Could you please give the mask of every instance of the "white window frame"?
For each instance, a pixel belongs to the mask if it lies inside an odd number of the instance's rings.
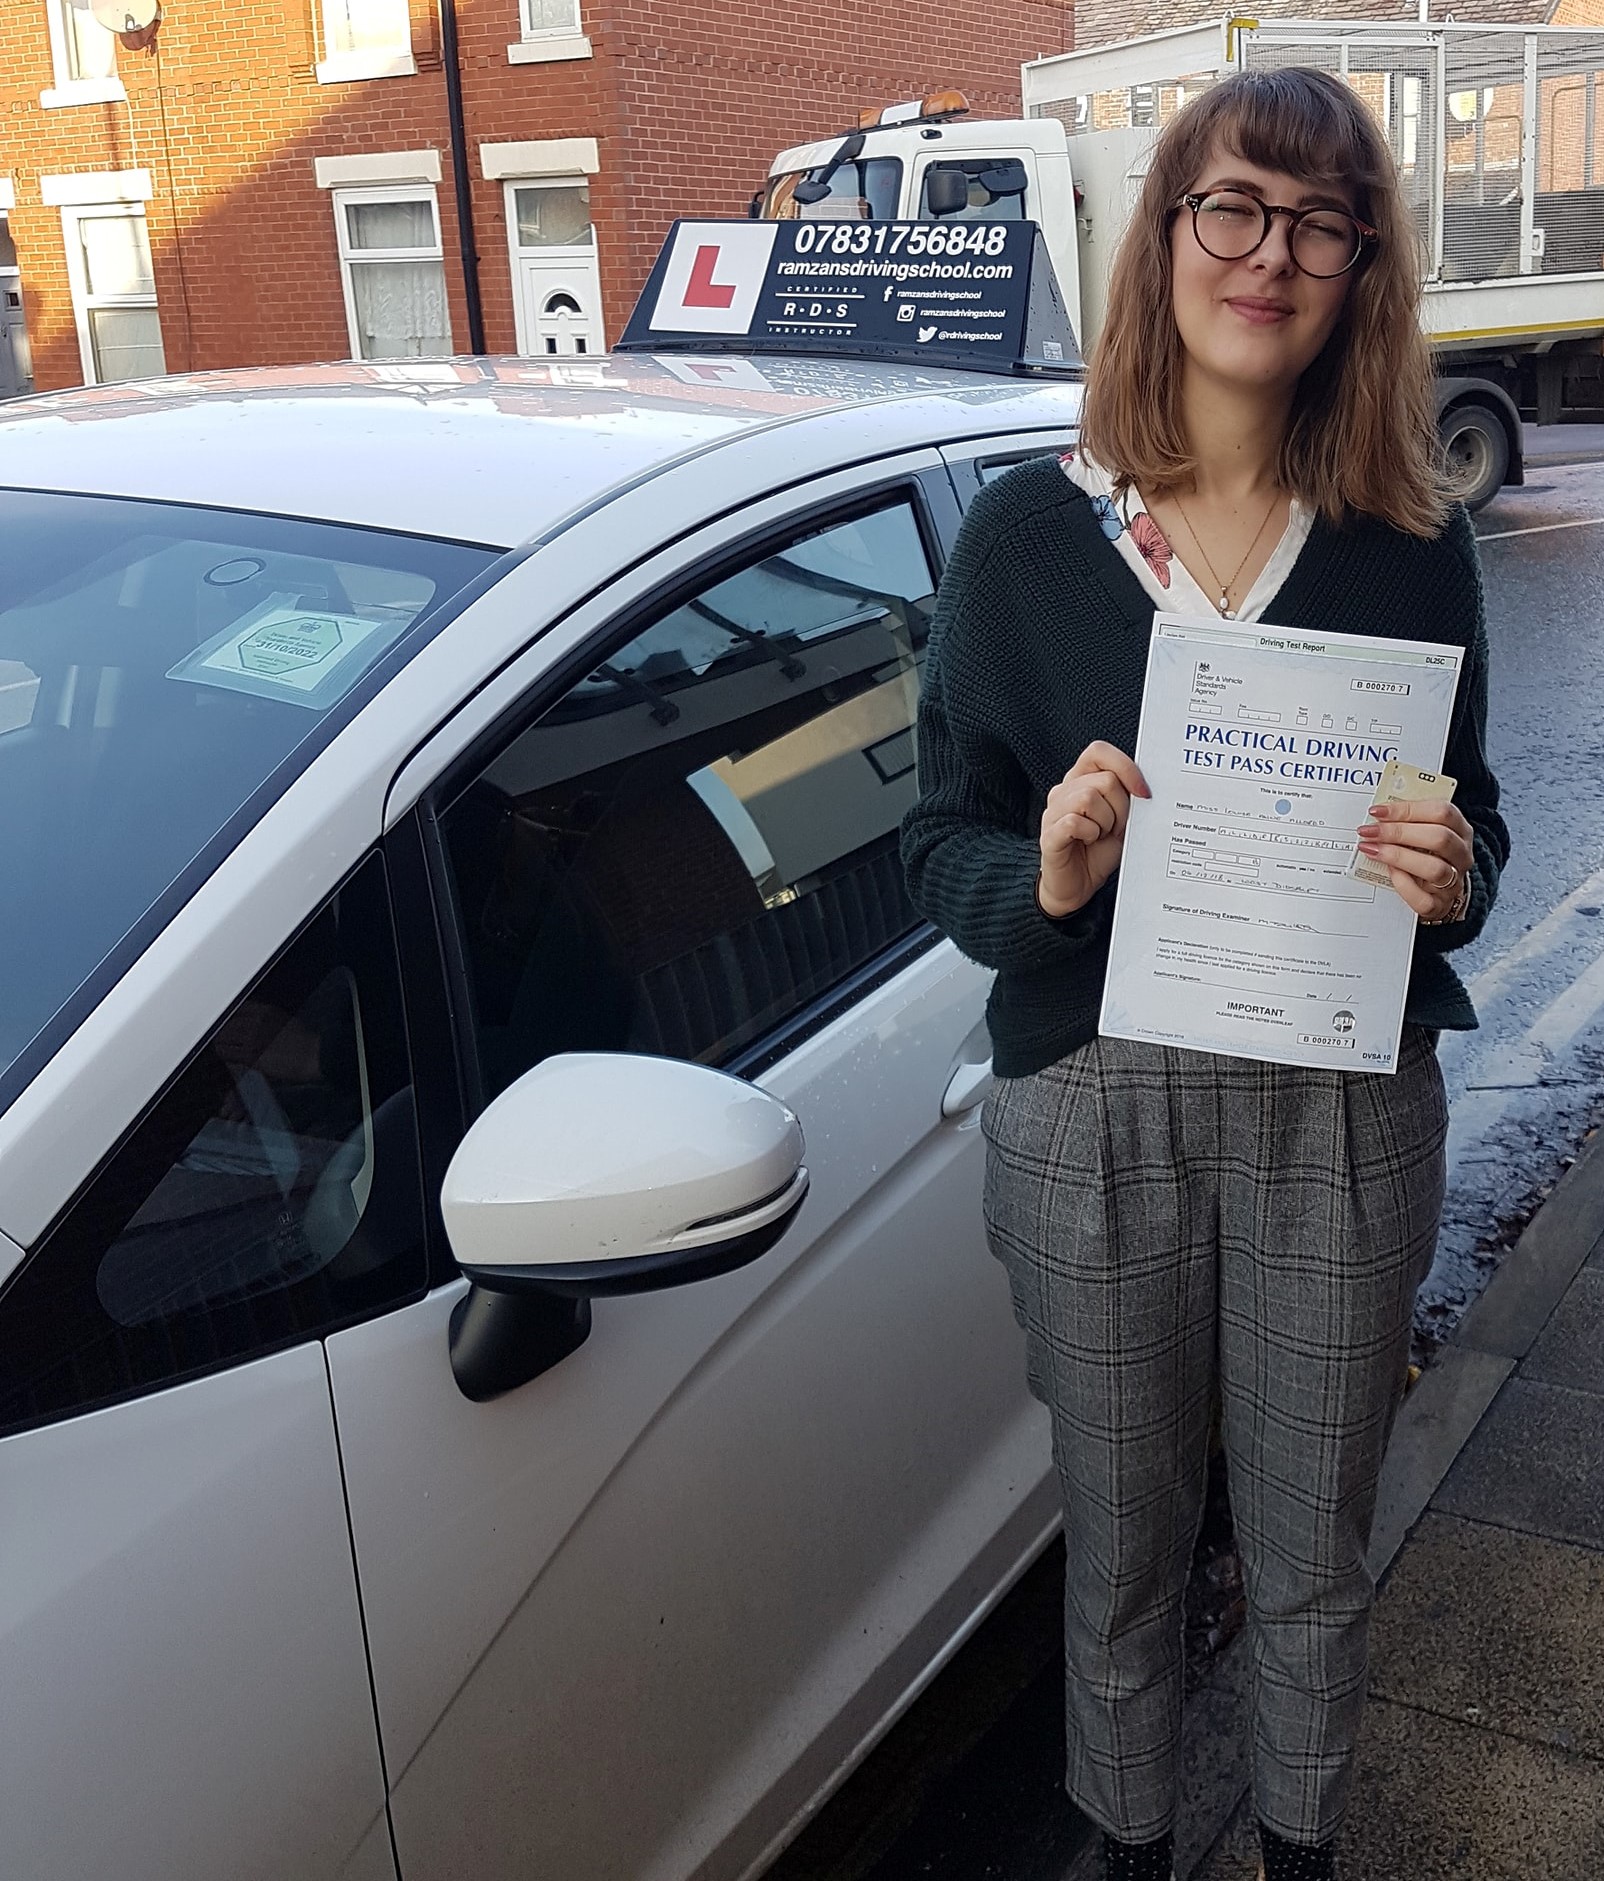
[[[573,23],[559,27],[536,26],[533,22],[530,0],[519,0],[520,39],[507,48],[508,61],[513,64],[554,62],[592,57],[592,43],[583,28],[581,9],[582,0],[570,0]]]
[[[379,49],[351,52],[333,52],[328,10],[331,0],[317,0],[315,13],[322,52],[313,69],[319,84],[334,84],[381,78],[413,76],[418,71],[412,45],[410,9],[406,0],[394,0],[404,32],[392,50]]]
[[[123,309],[147,309],[160,312],[157,292],[141,295],[97,295],[90,292],[79,223],[86,218],[120,216],[147,222],[144,202],[123,200],[64,204],[60,207],[67,269],[85,386],[102,383],[97,370],[90,318],[91,311],[104,308]]]
[[[380,187],[335,187],[330,191],[336,224],[342,290],[346,311],[351,359],[362,363],[397,363],[364,361],[360,351],[360,341],[352,269],[365,263],[439,261],[444,275],[444,251],[437,190],[431,183],[409,183]],[[414,202],[427,201],[431,212],[435,237],[432,249],[352,249],[345,207],[352,203]],[[451,344],[449,292],[447,296],[447,342]]]
[[[79,78],[72,75],[70,52],[63,9],[71,0],[45,0],[55,84],[38,95],[41,108],[52,109],[78,105],[125,101],[126,89],[121,77],[115,73],[105,78]]]

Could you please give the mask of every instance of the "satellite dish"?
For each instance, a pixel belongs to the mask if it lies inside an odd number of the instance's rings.
[[[136,33],[152,25],[160,15],[160,0],[89,0],[89,9],[97,21],[110,31],[117,34]]]

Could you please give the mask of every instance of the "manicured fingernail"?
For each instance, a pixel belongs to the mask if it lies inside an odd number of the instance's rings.
[[[1387,813],[1387,807],[1383,805],[1373,805],[1367,814],[1373,819],[1381,819],[1385,817]]]
[[[1361,853],[1374,857],[1379,854],[1379,845],[1373,842],[1361,841],[1358,846]]]
[[[1367,823],[1359,826],[1358,834],[1362,837],[1375,837],[1379,835],[1379,827],[1374,823]]]

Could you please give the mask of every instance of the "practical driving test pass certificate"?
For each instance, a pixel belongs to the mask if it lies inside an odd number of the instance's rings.
[[[1417,916],[1393,890],[1349,873],[1357,839],[1390,758],[1431,771],[1442,766],[1462,658],[1460,648],[1364,636],[1292,634],[1269,626],[1158,615],[1153,626],[1136,759],[1152,795],[1132,802],[1120,872],[1100,1030],[1104,1035],[1289,1064],[1392,1073],[1397,1063]]]

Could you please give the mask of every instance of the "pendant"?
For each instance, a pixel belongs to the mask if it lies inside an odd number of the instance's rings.
[[[1230,605],[1228,593],[1222,590],[1219,602],[1219,610],[1222,618],[1229,620],[1234,618],[1234,613]]]

